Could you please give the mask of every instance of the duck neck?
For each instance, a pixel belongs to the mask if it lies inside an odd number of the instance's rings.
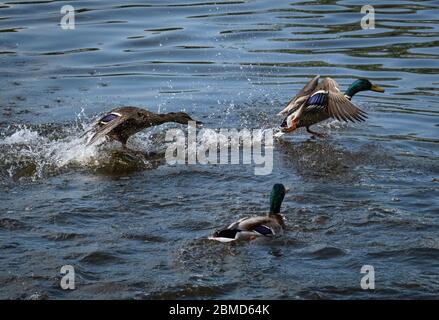
[[[283,196],[282,196],[278,194],[272,194],[270,201],[270,210],[269,214],[272,215],[278,215],[280,214],[280,210],[283,199]]]
[[[360,86],[356,85],[355,81],[354,83],[351,84],[346,91],[345,90],[344,96],[350,100],[351,100],[353,96],[359,92],[364,91]]]
[[[158,114],[158,122],[161,124],[169,122],[178,122],[178,120],[175,113],[172,112],[168,113]]]

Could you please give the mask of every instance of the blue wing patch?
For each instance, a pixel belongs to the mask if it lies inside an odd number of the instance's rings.
[[[102,124],[106,124],[110,122],[119,117],[118,115],[112,113],[110,114],[109,114],[103,117],[100,121]]]
[[[253,230],[265,236],[268,235],[272,235],[273,233],[271,229],[263,225],[259,225],[257,226],[253,229]]]
[[[319,93],[317,93],[308,98],[307,103],[307,105],[314,105],[323,106],[327,104],[327,94],[323,92]]]

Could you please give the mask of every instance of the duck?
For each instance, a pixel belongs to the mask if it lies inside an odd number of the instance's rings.
[[[351,101],[354,95],[359,92],[369,90],[382,93],[386,90],[366,79],[360,79],[356,80],[342,93],[337,82],[333,79],[328,77],[319,82],[320,77],[318,74],[304,86],[299,92],[278,115],[286,115],[280,126],[280,131],[278,136],[295,131],[297,128],[304,127],[314,137],[325,137],[321,133],[311,130],[310,126],[331,118],[341,121],[348,122],[359,122],[366,121],[367,117],[367,113],[354,105]]]
[[[87,143],[87,146],[92,145],[102,137],[108,137],[111,139],[121,142],[124,148],[126,147],[127,141],[131,136],[149,127],[160,125],[167,122],[173,122],[183,124],[188,124],[189,121],[194,121],[197,128],[202,127],[202,122],[193,120],[187,113],[181,112],[173,112],[161,114],[152,112],[148,110],[136,107],[128,106],[124,106],[113,109],[97,120],[91,130],[95,132]]]
[[[282,235],[285,227],[284,219],[280,213],[280,209],[285,195],[288,190],[283,184],[278,183],[273,185],[270,197],[270,210],[268,214],[264,216],[248,217],[243,218],[231,224],[226,228],[215,232],[209,239],[224,242],[230,242],[244,240],[252,240],[263,237],[268,238],[278,237]]]

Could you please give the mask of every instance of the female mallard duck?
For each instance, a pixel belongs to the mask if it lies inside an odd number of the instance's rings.
[[[303,88],[288,104],[278,115],[288,114],[281,124],[281,131],[280,135],[291,132],[301,127],[305,127],[308,132],[316,136],[323,136],[319,133],[311,130],[310,126],[325,120],[331,117],[344,122],[365,121],[367,117],[366,113],[354,105],[350,101],[355,94],[362,91],[370,90],[378,92],[383,92],[385,90],[366,79],[358,79],[351,84],[344,94],[342,94],[336,81],[330,78],[326,78],[319,83],[319,76],[317,76],[306,84]]]
[[[167,122],[174,122],[183,124],[187,124],[190,121],[194,121],[189,115],[183,112],[172,112],[164,114],[159,114],[143,109],[135,107],[120,107],[112,110],[97,121],[93,128],[95,132],[94,134],[87,144],[87,146],[92,144],[102,137],[107,136],[122,143],[125,147],[129,137],[142,130],[149,127],[160,125]],[[196,126],[201,126],[201,122],[196,122]]]
[[[272,189],[270,200],[270,212],[265,216],[243,218],[238,221],[233,223],[225,229],[215,232],[213,236],[208,239],[224,242],[230,242],[238,240],[252,240],[258,237],[274,237],[282,234],[285,226],[283,218],[280,214],[280,208],[285,195],[288,190],[283,184],[275,184]]]

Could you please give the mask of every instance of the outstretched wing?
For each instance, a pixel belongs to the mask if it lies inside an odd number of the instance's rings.
[[[120,113],[113,111],[105,115],[97,121],[94,127],[95,133],[92,137],[87,144],[87,146],[91,145],[95,142],[100,138],[108,134],[112,130],[123,123],[126,119],[127,118]]]
[[[286,128],[291,127],[293,119],[300,117],[299,113],[301,114],[305,113],[306,114],[316,114],[320,112],[326,112],[326,109],[328,101],[328,95],[327,91],[323,90],[318,90],[313,92],[304,103],[297,107],[292,109],[287,115],[284,119],[280,126],[282,128]],[[299,111],[300,107],[302,109]]]
[[[318,82],[320,77],[321,76],[317,75],[305,85],[287,105],[279,114],[280,115],[291,112],[295,112],[308,98],[315,90],[318,84]]]
[[[308,95],[312,93],[316,88],[317,87],[320,76],[321,75],[317,75],[307,83],[299,92],[296,96],[295,98],[297,98],[299,96]]]
[[[327,91],[327,101],[326,110],[330,116],[340,121],[351,122],[361,121],[365,121],[367,118],[367,114],[363,111],[357,107],[348,99],[342,94],[336,81],[330,78],[325,78],[317,88]]]

